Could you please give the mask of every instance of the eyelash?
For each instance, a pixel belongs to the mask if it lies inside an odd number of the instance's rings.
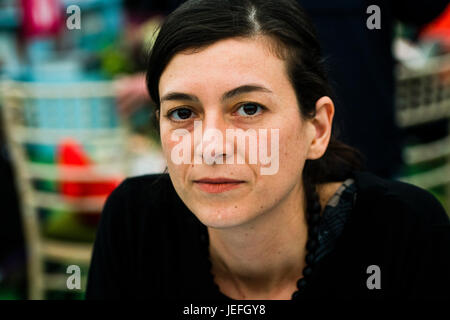
[[[264,106],[258,103],[252,102],[244,102],[239,105],[234,112],[236,112],[242,107],[246,105],[254,105],[261,108],[261,112],[255,115],[241,116],[244,118],[254,118],[258,116],[263,112],[267,110],[268,109]],[[174,122],[184,122],[190,119],[191,119],[191,117],[187,119],[180,120],[176,120],[171,117],[176,111],[183,110],[190,110],[193,114],[194,112],[194,111],[187,107],[180,107],[169,111],[165,117]]]

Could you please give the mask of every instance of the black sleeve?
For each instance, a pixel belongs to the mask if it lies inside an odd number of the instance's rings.
[[[124,223],[124,219],[126,215],[126,209],[124,195],[126,186],[124,181],[120,186],[115,189],[108,198],[104,206],[98,228],[94,244],[88,277],[86,292],[86,299],[118,299],[124,297],[124,292],[121,286],[121,280],[123,275],[127,273],[121,261],[123,254],[123,249],[126,244],[128,239]]]
[[[405,23],[420,26],[430,22],[435,18],[439,16],[445,9],[448,4],[448,0],[436,0],[428,1],[424,2],[423,0],[394,0],[392,3],[394,14],[396,18]]]
[[[435,199],[430,203],[429,210],[429,220],[423,236],[423,240],[425,244],[425,256],[423,260],[423,297],[434,299],[450,299],[450,224],[448,215],[438,201]]]
[[[405,297],[415,299],[450,299],[450,220],[448,215],[441,203],[428,191],[411,184],[395,181],[388,184],[388,197],[395,200],[392,204],[399,202],[400,206],[393,206],[394,209],[390,211],[389,219],[391,220],[395,217],[403,217],[395,221],[401,225],[396,226],[395,237],[401,245],[394,250],[394,254],[404,263],[396,273],[397,281],[403,285]]]
[[[425,235],[425,240],[427,244],[427,252],[429,252],[429,257],[425,261],[425,268],[424,277],[425,281],[424,288],[424,297],[428,298],[437,299],[435,298],[450,300],[450,225],[436,225],[431,228],[429,233]]]
[[[418,240],[415,243],[420,258],[413,265],[408,267],[416,270],[417,278],[408,280],[416,282],[414,286],[415,290],[412,294],[412,298],[441,299],[450,300],[450,218],[441,204],[430,192],[413,187],[409,191],[409,207],[411,211],[415,213],[421,226],[416,234],[411,236]]]

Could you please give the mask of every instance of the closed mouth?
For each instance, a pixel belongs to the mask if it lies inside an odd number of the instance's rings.
[[[233,184],[238,183],[242,183],[245,181],[240,180],[225,178],[201,178],[203,179],[195,180],[194,181],[195,183],[199,183],[216,184],[224,184],[231,183]]]
[[[193,182],[203,191],[212,194],[216,193],[220,193],[232,190],[238,188],[241,184],[245,182],[245,181],[233,179],[223,178],[202,178]]]

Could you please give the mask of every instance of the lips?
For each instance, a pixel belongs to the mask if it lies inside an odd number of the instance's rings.
[[[225,183],[234,183],[245,182],[241,180],[239,180],[220,177],[219,177],[217,178],[203,178],[196,180],[194,180],[194,182],[205,183],[214,183],[218,184]]]
[[[242,185],[245,181],[227,178],[219,177],[217,178],[202,178],[194,181],[195,184],[203,191],[210,193],[219,193],[231,190],[237,188]]]

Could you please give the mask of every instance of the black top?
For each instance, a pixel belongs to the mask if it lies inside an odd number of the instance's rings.
[[[346,220],[345,225],[332,250],[317,263],[305,293],[307,297],[369,298],[402,297],[431,297],[450,298],[450,221],[440,203],[428,192],[408,184],[385,180],[365,172],[355,172],[352,177],[355,181],[356,193],[351,211]],[[206,229],[178,197],[167,174],[144,176],[126,179],[108,198],[103,211],[96,239],[90,268],[86,295],[86,299],[118,299],[122,298],[141,299],[147,298],[221,300],[226,299],[215,284],[208,267],[208,259],[202,238]],[[373,264],[380,268],[381,289],[369,289],[367,283],[373,272],[367,270]]]

